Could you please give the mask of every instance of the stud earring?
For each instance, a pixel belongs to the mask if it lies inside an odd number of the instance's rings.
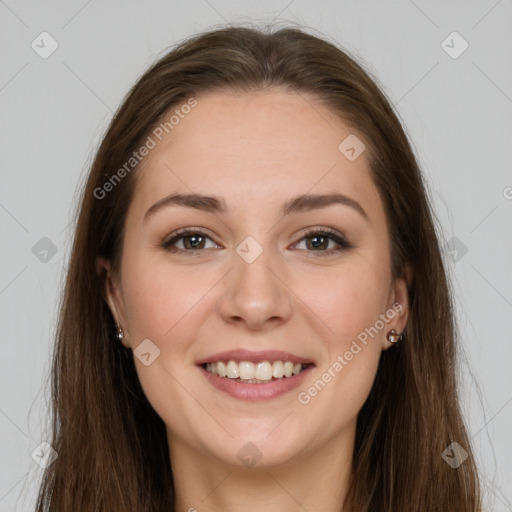
[[[124,337],[124,334],[122,328],[118,327],[120,326],[116,324],[117,331],[116,336],[117,340],[121,343]]]
[[[393,328],[392,330],[388,332],[387,336],[387,340],[391,342],[392,343],[397,343],[402,340],[403,337],[402,334],[398,334]]]

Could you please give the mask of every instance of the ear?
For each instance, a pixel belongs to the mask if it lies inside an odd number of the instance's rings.
[[[124,305],[122,298],[121,284],[117,276],[116,277],[112,271],[111,261],[99,255],[96,259],[96,271],[97,273],[103,281],[104,290],[104,297],[109,307],[115,321],[123,331],[125,336],[122,342],[125,347],[130,348],[126,334],[128,334]]]
[[[409,315],[409,288],[412,282],[413,275],[411,266],[407,264],[404,277],[398,277],[394,279],[390,291],[390,298],[388,306],[388,311],[395,311],[394,316],[390,319],[385,328],[382,349],[386,350],[394,344],[387,340],[387,333],[393,329],[400,334],[405,330]]]

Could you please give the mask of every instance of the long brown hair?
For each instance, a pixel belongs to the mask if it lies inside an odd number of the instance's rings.
[[[428,197],[416,159],[399,120],[387,98],[362,66],[331,42],[295,28],[265,29],[231,26],[197,35],[179,44],[148,69],[129,92],[111,122],[97,152],[80,199],[77,222],[61,307],[52,366],[52,418],[50,442],[59,456],[44,474],[36,511],[172,511],[174,496],[165,425],[146,399],[139,383],[130,351],[114,341],[114,321],[105,299],[105,275],[97,275],[95,263],[98,254],[111,260],[114,271],[119,270],[125,219],[137,175],[137,165],[103,195],[97,192],[128,160],[172,108],[209,90],[249,91],[275,87],[317,98],[364,138],[373,178],[384,202],[391,236],[393,275],[404,277],[408,265],[414,273],[409,289],[410,313],[402,344],[382,353],[373,388],[358,417],[351,484],[345,506],[347,510],[382,512],[476,512],[482,510],[477,472],[459,404],[455,374],[456,354],[454,315],[450,293]],[[452,442],[457,442],[469,456],[454,469],[441,455]]]

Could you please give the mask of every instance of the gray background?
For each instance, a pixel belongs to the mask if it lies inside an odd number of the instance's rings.
[[[99,140],[114,110],[141,72],[167,48],[187,36],[229,22],[289,22],[302,23],[341,45],[362,61],[378,79],[402,118],[427,180],[439,221],[449,269],[453,277],[465,359],[461,368],[465,409],[476,453],[483,471],[489,510],[512,511],[512,352],[510,334],[512,327],[512,240],[510,233],[512,206],[511,140],[512,128],[512,1],[362,1],[294,0],[257,2],[216,0],[126,2],[101,0],[48,2],[0,0],[0,101],[1,159],[0,224],[2,244],[0,267],[1,354],[0,359],[0,511],[30,510],[41,470],[30,455],[46,437],[41,425],[45,415],[49,353],[72,232],[71,216],[76,203],[76,193]],[[42,46],[40,34],[45,30],[59,43],[56,51],[45,60],[31,48],[32,41]],[[470,46],[455,59],[464,41],[449,36],[456,30]],[[49,39],[45,39],[45,51],[51,48]]]

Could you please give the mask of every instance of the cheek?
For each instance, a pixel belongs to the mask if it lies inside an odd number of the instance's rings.
[[[384,265],[375,264],[371,265],[350,265],[336,273],[335,287],[332,280],[324,283],[325,287],[315,287],[316,292],[310,294],[308,300],[317,315],[328,328],[328,335],[323,339],[327,356],[323,361],[314,381],[309,382],[302,390],[299,401],[308,413],[316,417],[329,417],[330,421],[327,430],[333,433],[342,426],[355,420],[369,393],[374,381],[382,349],[382,340],[386,332],[386,324],[381,318],[385,315],[389,288],[389,276]]]
[[[204,275],[200,272],[191,272],[187,269],[177,268],[153,260],[141,250],[140,254],[136,254],[126,266],[123,278],[123,289],[127,314],[127,320],[133,332],[136,336],[150,337],[150,333],[157,339],[163,340],[170,331],[192,310],[204,292]]]
[[[172,286],[166,283],[154,272],[150,270],[135,271],[126,288],[126,309],[131,333],[136,338],[161,338],[162,334],[170,329],[175,321],[175,317],[179,312],[183,297],[174,290]]]
[[[213,294],[208,292],[218,280],[218,276],[211,271],[198,268],[172,265],[159,261],[155,261],[141,250],[140,255],[130,261],[130,265],[126,264],[123,288],[131,348],[136,351],[137,347],[143,340],[148,339],[158,348],[159,357],[155,367],[160,367],[161,373],[154,371],[146,372],[144,367],[136,360],[141,383],[152,387],[164,385],[174,387],[175,381],[169,378],[168,372],[181,379],[189,378],[188,370],[194,365],[193,351],[195,342],[200,338],[201,328],[212,314],[214,307],[212,300]]]
[[[153,405],[164,382],[172,386],[174,382],[169,376],[168,372],[175,374],[174,368],[180,368],[175,364],[179,358],[183,359],[183,349],[179,347],[182,341],[174,336],[176,331],[181,327],[180,319],[186,314],[187,298],[181,293],[175,289],[180,285],[168,279],[160,269],[153,265],[144,264],[141,257],[140,264],[133,259],[125,267],[125,274],[123,278],[123,288],[125,309],[129,335],[127,340],[131,347],[139,379],[147,397]],[[137,355],[150,352],[149,365],[145,367],[144,360]],[[142,350],[143,345],[146,349]]]
[[[332,344],[337,350],[341,350],[361,333],[375,325],[381,314],[385,313],[389,288],[389,277],[385,270],[376,265],[369,267],[365,265],[359,268],[355,265],[348,266],[337,273],[334,279],[325,280],[323,287],[315,287],[308,299],[313,306],[315,311],[330,329],[332,337]]]
[[[158,355],[147,367],[134,355],[136,368],[140,383],[148,400],[167,425],[171,425],[178,431],[194,431],[194,425],[204,424],[203,409],[196,407],[183,387],[190,388],[186,380],[191,379],[188,366],[184,364],[192,342],[197,334],[196,330],[202,319],[197,316],[200,312],[202,303],[200,299],[211,285],[200,272],[190,273],[165,265],[148,264],[149,257],[145,261],[141,255],[139,262],[134,259],[126,267],[123,288],[132,349],[136,352],[138,345],[147,338],[156,346]],[[175,415],[176,410],[187,411],[187,414]]]

